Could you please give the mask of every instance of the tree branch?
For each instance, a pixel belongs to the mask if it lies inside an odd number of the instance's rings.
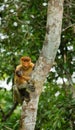
[[[2,121],[5,121],[11,116],[13,112],[16,108],[18,104],[17,102],[15,103],[14,103],[12,107],[8,112],[6,115],[0,106],[0,111],[2,115]]]
[[[70,25],[69,26],[62,30],[62,32],[63,32],[70,28],[71,27],[75,26],[75,23]]]

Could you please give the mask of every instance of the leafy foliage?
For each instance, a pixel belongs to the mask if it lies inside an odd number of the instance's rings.
[[[5,90],[6,89],[2,89],[1,91],[0,89],[0,130],[5,130],[3,129],[9,130],[7,129],[12,128],[14,130],[18,130],[19,125],[20,113],[20,109],[21,109],[19,105],[17,108],[10,117],[11,118],[8,117],[6,121],[2,121],[3,118],[5,114],[7,114],[9,112],[13,105],[12,94],[11,90],[10,92]]]
[[[72,98],[72,95],[69,89],[68,88],[67,94],[63,87],[59,87],[57,84],[53,83],[50,83],[48,82],[44,85],[45,89],[43,91],[41,96],[40,99],[38,110],[36,127],[35,130],[58,130],[56,129],[60,130],[64,130],[63,129],[67,130],[71,130],[75,129],[75,123],[74,125],[75,115],[75,99]],[[11,116],[5,121],[7,122],[1,122],[2,116],[0,112],[0,125],[1,123],[0,128],[1,130],[4,129],[11,128],[15,130],[18,130],[19,125],[20,113],[21,108],[22,107],[18,106]],[[6,113],[11,109],[12,105],[12,98],[11,94],[12,96],[11,90],[10,92],[8,91],[5,92],[5,91],[3,88],[0,92],[1,105],[0,105],[2,109],[4,112],[5,113]]]
[[[62,28],[61,44],[57,53],[56,59],[53,67],[47,78],[47,83],[45,84],[45,88],[40,98],[38,113],[36,128],[36,130],[74,130],[75,128],[75,100],[73,97],[72,99],[71,88],[75,87],[73,79],[73,77],[75,81],[75,27],[75,0],[65,0],[64,3],[64,14]],[[15,68],[19,61],[19,58],[23,55],[28,55],[32,58],[33,62],[36,62],[42,47],[45,35],[47,8],[47,0],[0,0],[0,53],[0,79],[3,79],[8,78],[7,81],[8,84],[11,80],[13,81],[14,72]],[[0,129],[2,130],[6,130],[10,128],[14,130],[18,130],[19,125],[20,111],[20,107],[19,105],[9,119],[7,119],[6,122],[2,122],[2,109],[4,113],[7,113],[10,108],[11,110],[12,104],[13,106],[12,93],[13,92],[2,89],[0,91]],[[57,80],[58,82],[59,76],[62,80],[62,87],[59,86],[61,85],[57,85]],[[66,78],[66,83],[65,81]]]
[[[10,0],[12,1],[6,0],[8,1],[1,1],[0,4],[1,5],[0,10],[1,17],[0,32],[1,37],[0,44],[0,50],[1,52],[0,57],[1,71],[0,76],[5,78],[5,73],[10,76],[14,71],[16,65],[17,65],[19,58],[23,55],[30,55],[34,62],[35,62],[39,55],[40,51],[41,47],[42,49],[42,45],[44,38],[45,31],[46,15],[46,7],[44,7],[42,3],[44,2],[43,0],[39,1],[41,2],[32,0],[31,1],[30,3],[28,0],[25,1],[23,0],[16,1],[18,0]],[[6,68],[7,65],[7,70]],[[43,18],[42,16],[43,14]],[[44,26],[41,26],[42,25]]]
[[[43,130],[41,129],[46,130],[64,130],[62,129],[67,130],[74,130],[75,128],[74,122],[75,116],[75,99],[72,98],[72,95],[70,91],[68,89],[67,94],[66,94],[62,86],[62,88],[61,88],[55,84],[46,83],[46,87],[40,98],[39,106],[38,110],[38,114],[36,126],[36,130]]]

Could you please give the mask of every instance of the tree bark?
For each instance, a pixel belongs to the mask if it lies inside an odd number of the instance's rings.
[[[20,125],[20,130],[34,130],[35,128],[36,120],[38,105],[39,97],[42,91],[42,88],[47,76],[49,71],[50,71],[50,67],[51,68],[55,58],[58,48],[60,44],[61,34],[62,21],[63,11],[63,4],[64,0],[49,0],[48,3],[47,19],[46,32],[45,40],[43,46],[41,53],[37,62],[36,63],[35,69],[32,74],[32,78],[31,76],[32,81],[34,81],[34,85],[36,89],[35,88],[35,92],[30,93],[30,99],[31,99],[29,103],[27,105],[24,100],[22,107],[22,111]]]

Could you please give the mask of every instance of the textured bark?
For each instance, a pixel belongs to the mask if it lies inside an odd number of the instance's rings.
[[[34,81],[34,85],[36,89],[35,88],[35,92],[30,94],[31,98],[30,102],[27,104],[24,102],[23,102],[21,118],[20,125],[20,130],[34,130],[35,128],[36,118],[38,106],[39,97],[42,91],[43,83],[45,82],[46,76],[47,76],[54,61],[58,48],[60,44],[61,32],[62,23],[63,7],[63,0],[49,0],[48,3],[47,21],[46,30],[46,34],[44,44],[40,55],[35,67],[35,69],[32,75],[32,80]]]

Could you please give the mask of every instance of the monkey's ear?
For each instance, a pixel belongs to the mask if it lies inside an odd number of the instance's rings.
[[[25,58],[23,57],[21,57],[20,60],[21,61]]]

